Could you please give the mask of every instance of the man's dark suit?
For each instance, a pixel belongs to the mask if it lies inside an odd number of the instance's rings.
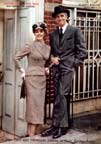
[[[84,41],[83,36],[78,28],[68,25],[65,31],[61,40],[61,42],[59,42],[59,32],[58,28],[51,33],[50,36],[51,54],[51,56],[57,57],[58,56],[60,58],[59,65],[54,65],[52,68],[53,72],[53,76],[55,92],[55,99],[53,111],[53,118],[52,125],[58,127],[68,127],[69,125],[69,115],[68,117],[69,112],[70,92],[71,85],[75,68],[82,64],[87,55],[87,50],[86,50]]]

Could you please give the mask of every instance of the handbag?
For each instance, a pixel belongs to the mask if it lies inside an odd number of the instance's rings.
[[[23,80],[23,82],[22,82],[20,95],[20,99],[23,98],[24,99],[27,95],[27,91],[25,81],[24,77]]]

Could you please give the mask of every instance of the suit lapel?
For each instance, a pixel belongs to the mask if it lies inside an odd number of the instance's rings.
[[[44,42],[40,42],[36,41],[38,42],[34,42],[35,49],[45,60],[45,48],[46,46]]]
[[[55,45],[56,43],[59,47],[59,36],[58,27],[55,32],[55,38],[54,36],[55,41]]]
[[[69,38],[71,34],[71,32],[70,25],[68,25],[65,31],[61,40],[60,44],[62,44],[64,40]]]

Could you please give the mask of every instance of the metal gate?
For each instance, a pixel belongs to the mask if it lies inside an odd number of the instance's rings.
[[[75,11],[77,15],[75,17],[74,21],[74,25],[78,26],[82,30],[86,44],[86,46],[88,50],[88,57],[84,62],[83,67],[79,67],[77,71],[74,76],[73,91],[73,95],[74,101],[84,99],[94,98],[97,97],[101,97],[101,80],[100,82],[101,76],[101,11],[92,11],[78,10],[76,9]]]
[[[70,9],[71,15],[70,20],[70,24],[71,22],[73,26],[74,25],[78,27],[82,30],[84,37],[85,43],[86,41],[86,46],[88,50],[88,58],[84,61],[83,66],[78,67],[78,68],[74,75],[73,86],[72,85],[73,90],[72,93],[73,97],[73,101],[75,101],[87,99],[92,98],[101,97],[101,56],[101,11],[91,11],[74,8],[75,9]],[[47,80],[47,88],[48,90],[46,94],[45,111],[45,120],[47,119],[51,119],[52,110],[54,98],[53,89],[53,84],[51,78],[49,79],[51,80]]]

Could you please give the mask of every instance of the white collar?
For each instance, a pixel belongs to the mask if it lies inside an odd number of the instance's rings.
[[[62,28],[63,32],[62,30],[63,33],[63,35],[65,31],[67,26],[68,26],[68,25],[67,21],[66,23]],[[60,26],[59,29],[61,28]]]

